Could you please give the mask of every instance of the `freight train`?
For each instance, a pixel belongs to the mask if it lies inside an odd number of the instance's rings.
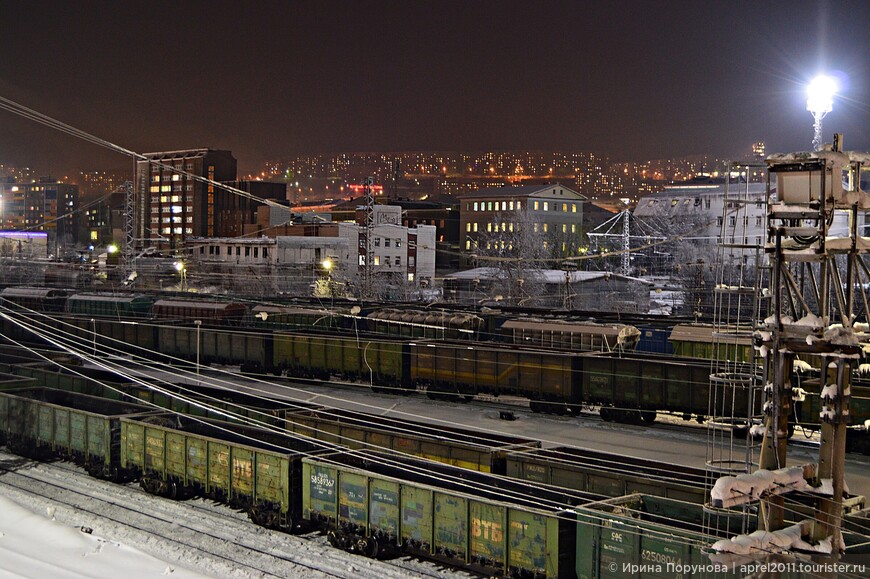
[[[53,288],[8,287],[0,291],[0,306],[8,304],[39,312],[68,313],[81,316],[127,319],[199,320],[206,323],[269,329],[287,329],[428,339],[508,342],[548,349],[576,351],[600,351],[631,350],[637,345],[641,333],[632,325],[618,322],[598,323],[584,319],[559,319],[536,316],[508,317],[493,314],[410,307],[405,308],[370,306],[364,311],[357,305],[346,304],[328,308],[308,305],[252,304],[217,298],[163,297],[144,294],[75,293]]]
[[[67,315],[49,320],[62,332],[72,333],[91,347],[153,357],[160,355],[175,359],[240,366],[243,371],[325,379],[336,377],[364,382],[377,392],[400,394],[423,391],[432,399],[468,400],[480,394],[521,396],[527,398],[533,411],[558,414],[577,414],[586,407],[598,407],[602,419],[632,423],[653,422],[659,412],[702,421],[711,416],[747,416],[750,404],[759,409],[761,401],[738,388],[715,398],[715,406],[710,403],[710,361],[706,360],[627,352],[579,353],[525,348],[510,344],[378,338],[231,326],[213,320],[198,324],[183,320],[124,319]],[[870,418],[870,386],[857,379],[852,388],[852,405],[848,449],[870,454],[867,422]],[[792,425],[811,431],[820,429],[821,387],[807,383],[793,405]],[[29,334],[3,319],[4,333],[29,338]]]
[[[347,451],[273,430],[152,410],[146,406],[56,390],[35,388],[0,392],[0,432],[11,449],[30,458],[65,458],[87,466],[92,475],[137,480],[146,491],[176,499],[198,496],[210,497],[246,511],[256,524],[287,531],[320,530],[333,546],[371,557],[389,557],[407,553],[492,576],[547,578],[586,578],[612,576],[612,570],[653,561],[668,561],[681,569],[711,563],[707,550],[713,541],[743,532],[740,517],[721,512],[715,524],[699,532],[704,507],[640,493],[613,499],[508,479],[474,471],[370,451]],[[861,548],[846,519],[845,541],[853,553]],[[739,576],[734,569],[717,568],[722,577]]]

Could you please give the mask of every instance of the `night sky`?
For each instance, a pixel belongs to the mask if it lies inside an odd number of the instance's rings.
[[[824,125],[826,141],[834,131],[844,132],[846,148],[870,150],[870,4],[866,1],[547,1],[255,1],[3,2],[0,6],[0,95],[137,152],[202,147],[232,149],[242,170],[257,169],[263,160],[311,152],[498,149],[593,150],[617,160],[647,160],[703,153],[734,157],[747,152],[753,141],[765,140],[769,152],[808,149],[812,139],[812,118],[805,108],[805,85],[818,71],[841,72],[844,87]],[[55,172],[127,166],[126,158],[0,111],[0,163],[35,166]]]

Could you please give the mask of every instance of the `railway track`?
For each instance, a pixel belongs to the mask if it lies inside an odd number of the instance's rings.
[[[270,531],[254,525],[245,516],[228,508],[201,500],[178,502],[155,498],[130,485],[123,486],[92,478],[70,463],[37,463],[6,453],[0,453],[0,491],[25,504],[51,503],[57,517],[72,524],[92,527],[103,537],[111,533],[100,529],[118,525],[124,527],[125,533],[135,537],[137,548],[154,553],[164,559],[176,552],[178,566],[206,568],[206,573],[221,576],[246,577],[315,577],[400,579],[413,576],[437,578],[465,576],[451,571],[438,571],[432,564],[413,560],[377,561],[338,551],[328,546],[324,538],[315,534],[296,536]]]

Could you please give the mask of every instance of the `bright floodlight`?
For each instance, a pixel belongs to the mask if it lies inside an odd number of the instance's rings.
[[[185,265],[182,261],[178,261],[173,264],[176,270],[180,272],[181,272],[185,269]]]
[[[814,135],[813,144],[814,150],[820,150],[822,142],[822,120],[826,114],[832,110],[832,105],[833,97],[837,89],[837,85],[836,80],[823,74],[814,78],[810,83],[807,90],[808,97],[807,102],[807,110],[813,114],[814,122]]]
[[[109,254],[113,254],[117,252],[119,250],[118,249],[117,245],[113,244],[112,244],[107,247],[107,251]]]

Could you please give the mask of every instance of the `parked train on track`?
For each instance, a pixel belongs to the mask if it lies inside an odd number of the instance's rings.
[[[480,394],[521,396],[529,399],[533,411],[573,415],[588,407],[598,407],[603,419],[624,422],[652,422],[658,413],[670,413],[688,419],[702,420],[711,416],[747,416],[749,404],[761,409],[760,401],[736,390],[710,404],[710,360],[625,352],[579,353],[493,342],[469,344],[466,340],[448,341],[307,332],[240,326],[204,316],[197,325],[188,317],[155,319],[131,316],[125,319],[66,315],[50,321],[63,332],[74,332],[86,344],[151,356],[159,354],[178,359],[240,366],[243,371],[325,379],[334,377],[366,383],[375,391],[406,394],[422,389],[430,398],[466,400]],[[870,442],[866,425],[870,417],[870,387],[857,380],[853,386],[849,450],[870,453]],[[795,400],[791,424],[810,431],[819,429],[820,390],[807,383],[802,400]],[[5,331],[27,338],[28,333],[4,320]],[[191,314],[198,301],[189,300],[175,311]],[[219,311],[210,302],[207,311]]]

